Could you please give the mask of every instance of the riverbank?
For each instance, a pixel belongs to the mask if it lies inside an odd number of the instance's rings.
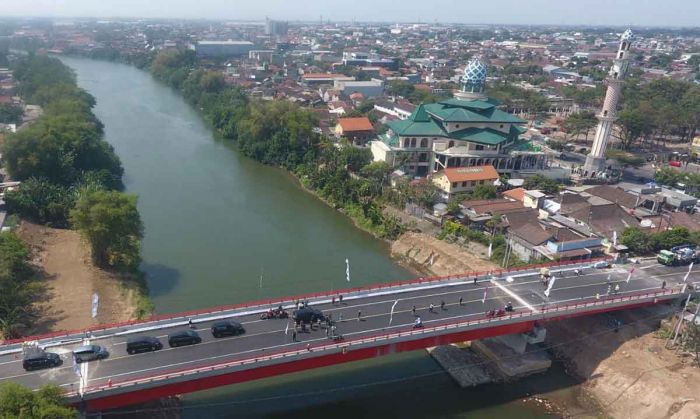
[[[53,331],[82,329],[102,323],[120,322],[136,318],[140,295],[137,287],[117,275],[98,268],[92,262],[88,246],[76,231],[64,229],[56,229],[24,221],[15,232],[31,247],[33,263],[48,288],[48,300],[42,303],[43,316],[32,333],[43,333]],[[96,292],[99,297],[99,305],[96,319],[91,317],[91,296]]]
[[[547,324],[548,340],[557,354],[567,364],[567,372],[584,381],[580,386],[584,394],[594,401],[607,416],[614,418],[697,418],[700,414],[700,399],[697,395],[697,390],[700,386],[700,369],[692,365],[692,359],[682,357],[665,348],[666,339],[659,331],[659,324],[675,307],[664,305],[562,321]],[[616,333],[611,323],[617,319],[624,325]]]

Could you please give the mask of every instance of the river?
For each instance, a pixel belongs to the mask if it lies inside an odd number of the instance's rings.
[[[155,81],[149,74],[126,65],[86,59],[61,57],[77,74],[79,85],[97,98],[96,115],[104,123],[106,139],[114,148],[124,164],[126,191],[140,195],[138,205],[145,227],[142,269],[146,272],[151,295],[159,313],[187,310],[256,299],[411,278],[412,274],[389,259],[387,244],[354,227],[351,221],[302,189],[285,171],[256,163],[240,155],[230,143],[217,138],[197,113],[173,90]],[[526,418],[553,418],[537,405],[520,401],[529,393],[553,390],[558,398],[570,398],[574,382],[557,367],[553,373],[520,381],[516,384],[484,386],[476,389],[459,389],[428,355],[421,351],[275,378],[185,396],[183,417],[287,417],[291,416],[352,418],[365,417]],[[350,259],[351,283],[346,282],[345,259]]]

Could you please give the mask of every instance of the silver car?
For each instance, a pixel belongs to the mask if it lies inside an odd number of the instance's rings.
[[[109,356],[109,352],[104,348],[98,345],[86,345],[73,350],[73,356],[76,363],[86,362],[87,361],[98,360],[106,358]]]

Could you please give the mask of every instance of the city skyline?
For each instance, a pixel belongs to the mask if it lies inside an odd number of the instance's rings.
[[[318,0],[305,1],[303,9],[297,3],[280,0],[269,0],[262,7],[259,3],[247,2],[233,5],[223,0],[202,0],[196,4],[182,0],[153,0],[146,2],[131,0],[96,2],[88,0],[31,0],[23,2],[13,2],[3,6],[3,16],[70,18],[86,17],[103,18],[155,18],[249,20],[258,21],[268,18],[296,21],[316,21],[320,19],[333,21],[454,23],[475,24],[531,24],[643,26],[698,26],[695,17],[700,15],[700,3],[687,0],[671,0],[664,2],[642,0],[637,2],[630,0],[618,1],[613,4],[604,0],[586,0],[573,3],[563,3],[546,0],[533,0],[523,7],[521,2],[513,0],[502,0],[485,4],[470,4],[453,0],[440,1],[426,8],[425,3],[415,0],[407,0],[397,7],[395,3],[379,3],[366,0],[358,0],[350,4],[332,4]]]

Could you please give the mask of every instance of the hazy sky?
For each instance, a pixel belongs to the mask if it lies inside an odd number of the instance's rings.
[[[354,19],[361,21],[402,21],[480,23],[634,25],[698,26],[700,15],[700,0],[472,0],[120,0],[0,0],[0,16],[104,17],[193,18],[261,20],[267,16],[278,19],[299,20],[318,20],[321,14],[325,19],[348,21]]]

